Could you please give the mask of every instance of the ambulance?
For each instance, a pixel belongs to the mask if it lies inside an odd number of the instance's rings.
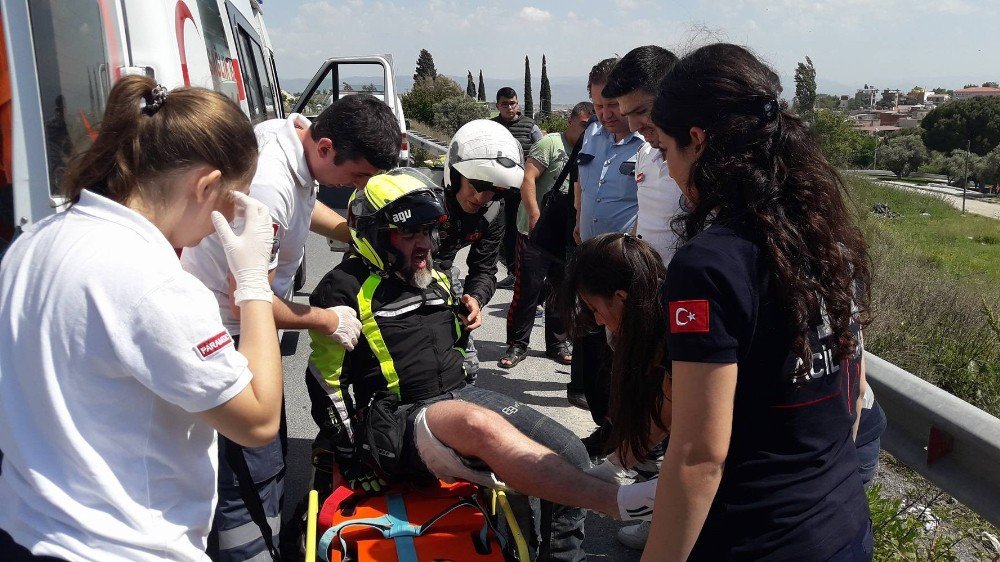
[[[223,93],[238,103],[252,122],[284,116],[272,49],[263,21],[263,9],[259,0],[0,0],[3,42],[0,51],[0,255],[22,228],[59,210],[65,204],[57,188],[70,156],[88,145],[95,137],[111,86],[124,75],[145,74],[169,88],[185,85],[206,87]]]

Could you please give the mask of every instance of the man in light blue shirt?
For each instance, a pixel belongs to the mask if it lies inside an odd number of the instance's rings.
[[[635,169],[636,155],[644,140],[640,134],[631,132],[626,119],[621,116],[617,99],[603,97],[601,92],[617,59],[607,59],[597,64],[591,71],[588,87],[599,121],[591,124],[585,132],[583,143],[578,160],[579,182],[575,193],[577,197],[577,234],[579,242],[609,232],[631,232],[635,223],[638,209]]]
[[[641,135],[630,131],[627,120],[621,115],[617,99],[603,97],[602,91],[618,59],[610,58],[600,62],[591,69],[587,86],[599,121],[588,125],[578,159],[579,178],[574,190],[577,213],[574,235],[578,243],[601,234],[613,232],[631,233],[635,224],[638,210],[637,185],[634,173],[637,153],[645,141]],[[610,397],[610,352],[603,330],[574,339],[570,382],[567,388],[567,399],[572,405],[588,407],[598,428],[583,441],[592,457],[611,453],[609,442],[611,428],[607,419]]]

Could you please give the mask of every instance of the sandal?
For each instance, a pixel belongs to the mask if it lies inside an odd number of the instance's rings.
[[[514,367],[526,357],[527,353],[527,349],[517,344],[511,344],[507,349],[503,356],[499,359],[498,364],[501,368],[509,369]]]
[[[546,356],[563,365],[570,365],[572,362],[572,350],[570,342],[566,341],[562,341],[546,351]]]

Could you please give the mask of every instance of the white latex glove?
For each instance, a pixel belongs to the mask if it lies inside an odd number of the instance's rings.
[[[235,233],[223,215],[217,211],[212,212],[211,219],[223,245],[229,268],[237,284],[234,293],[235,304],[239,305],[248,300],[258,300],[273,302],[273,294],[269,284],[267,272],[274,236],[269,210],[264,204],[240,192],[233,192],[236,210],[234,223],[238,225],[239,233]]]
[[[584,471],[590,475],[607,482],[622,486],[633,483],[635,480],[636,472],[619,466],[613,459],[617,456],[613,454],[603,459],[591,468]]]
[[[348,351],[352,351],[357,343],[362,329],[362,325],[354,309],[347,306],[336,306],[326,309],[335,313],[339,319],[338,325],[335,331],[329,335]]]
[[[648,521],[652,519],[655,496],[658,477],[651,480],[619,487],[617,494],[617,500],[620,519],[624,521],[631,520],[641,520]]]

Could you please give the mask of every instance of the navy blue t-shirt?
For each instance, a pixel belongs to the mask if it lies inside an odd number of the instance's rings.
[[[799,359],[791,351],[793,331],[782,309],[772,271],[759,243],[740,229],[716,224],[701,232],[679,249],[669,265],[664,290],[669,312],[668,351],[670,360],[706,363],[736,363],[738,370],[731,441],[720,485],[705,524],[692,553],[691,560],[825,560],[853,539],[870,517],[850,430],[855,419],[860,377],[860,355],[839,363],[834,358],[829,326],[818,313],[809,336],[814,355],[812,369],[796,383],[791,378]]]

